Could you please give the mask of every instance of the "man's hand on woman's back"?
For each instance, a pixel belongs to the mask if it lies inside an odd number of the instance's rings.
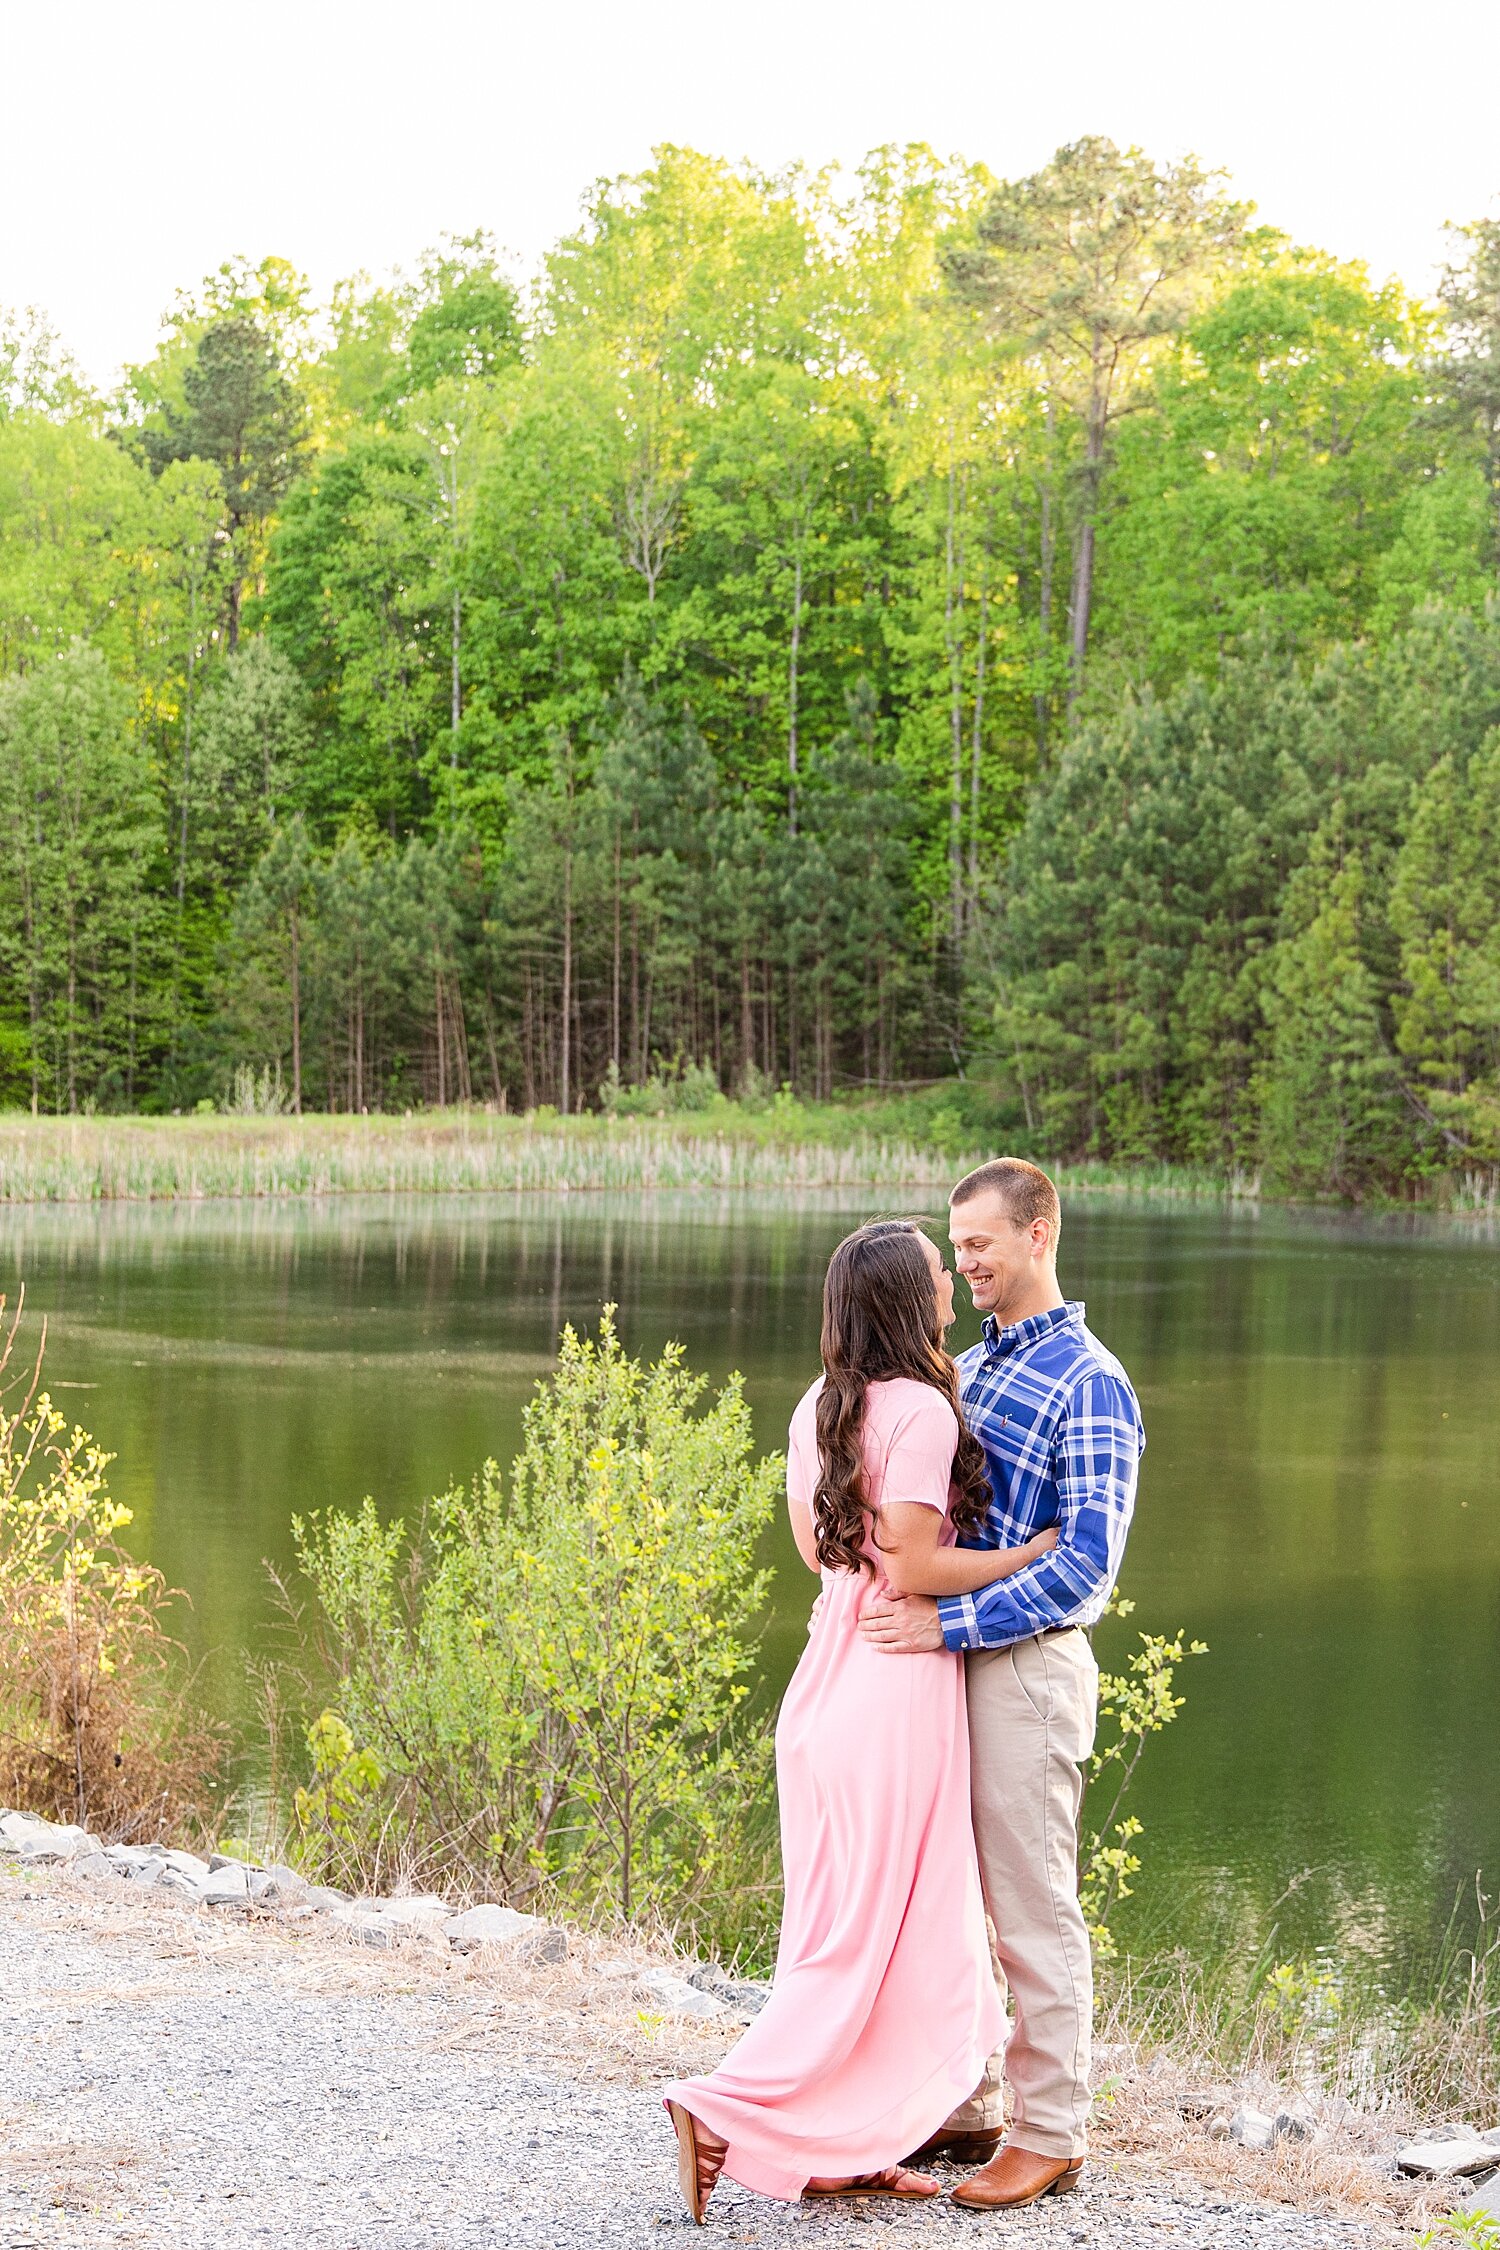
[[[923,1595],[892,1594],[872,1601],[858,1624],[862,1637],[885,1653],[925,1653],[943,1650],[946,1645],[935,1600]]]

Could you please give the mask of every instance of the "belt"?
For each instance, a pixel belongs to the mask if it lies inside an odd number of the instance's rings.
[[[1042,1629],[1032,1637],[1038,1640],[1072,1632],[1080,1632],[1092,1644],[1094,1627],[1074,1624],[1064,1624]]]

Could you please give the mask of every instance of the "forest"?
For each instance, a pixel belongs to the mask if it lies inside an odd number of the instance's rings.
[[[290,262],[231,258],[168,309],[156,353],[101,396],[38,311],[0,313],[0,1105],[31,1112],[374,1111],[469,1103],[532,1112],[838,1099],[950,1081],[997,1138],[1041,1156],[1203,1164],[1305,1193],[1405,1195],[1500,1167],[1500,220],[1459,225],[1432,301],[1273,231],[1214,172],[1086,138],[1015,181],[917,147],[876,151],[857,172],[762,173],[680,147],[589,193],[577,229],[522,278],[484,232],[445,239],[411,271],[346,279],[321,303]]]

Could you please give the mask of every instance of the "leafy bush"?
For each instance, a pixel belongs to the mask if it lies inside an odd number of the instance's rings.
[[[1173,1692],[1177,1668],[1187,1657],[1208,1653],[1202,1641],[1185,1642],[1180,1631],[1171,1637],[1140,1632],[1123,1674],[1100,1674],[1099,1705],[1102,1732],[1086,1768],[1085,1783],[1090,1796],[1113,1783],[1114,1793],[1100,1822],[1083,1837],[1080,1855],[1080,1900],[1096,1956],[1108,1959],[1118,1950],[1108,1922],[1115,1905],[1132,1895],[1132,1879],[1142,1867],[1134,1846],[1143,1825],[1121,1809],[1149,1737],[1171,1724],[1185,1700]],[[1128,1617],[1136,1605],[1116,1593],[1104,1614]]]
[[[159,1572],[132,1559],[117,1542],[132,1513],[109,1497],[105,1473],[112,1457],[55,1409],[40,1383],[45,1334],[33,1364],[4,1383],[20,1327],[21,1307],[6,1321],[0,1296],[0,1801],[129,1841],[197,1825],[208,1809],[223,1759],[218,1731],[186,1707],[180,1648],[165,1630],[164,1612],[173,1597]]]
[[[558,1369],[532,1396],[507,1493],[492,1461],[469,1488],[432,1499],[414,1533],[380,1521],[373,1504],[294,1523],[299,1559],[312,1596],[311,1647],[335,1685],[335,1706],[317,1721],[313,1781],[296,1799],[306,1858],[367,1884],[394,1868],[422,1881],[469,1880],[516,1902],[712,1924],[745,1849],[744,1807],[762,1801],[768,1745],[763,1720],[749,1710],[753,1633],[770,1581],[754,1560],[780,1484],[778,1460],[753,1461],[750,1417],[736,1376],[699,1412],[705,1380],[688,1372],[675,1344],[648,1366],[624,1354],[607,1308],[596,1340],[564,1329]]]
[[[623,1083],[617,1063],[612,1062],[599,1091],[600,1108],[608,1116],[657,1116],[702,1112],[723,1101],[717,1075],[710,1064],[687,1061],[679,1055],[670,1062],[657,1059],[647,1079],[637,1086]]]

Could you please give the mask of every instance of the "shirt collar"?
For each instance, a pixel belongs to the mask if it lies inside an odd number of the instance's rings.
[[[1085,1314],[1084,1301],[1070,1301],[1000,1329],[993,1315],[987,1316],[982,1325],[983,1343],[991,1354],[1007,1354],[1032,1343],[1060,1328],[1083,1326]]]

